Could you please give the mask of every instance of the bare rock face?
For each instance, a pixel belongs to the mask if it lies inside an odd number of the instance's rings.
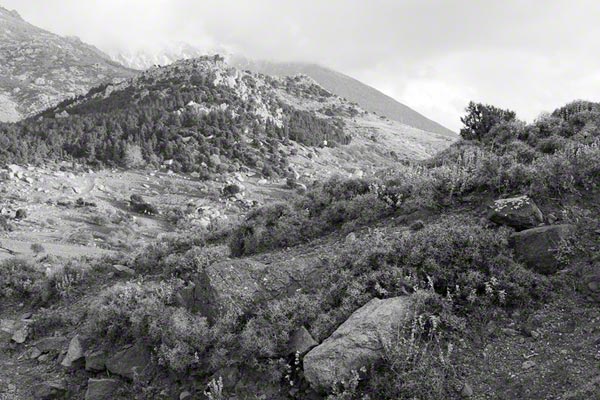
[[[543,214],[534,202],[527,196],[520,196],[511,198],[496,200],[492,206],[488,216],[491,221],[500,225],[504,225],[512,227],[519,231],[536,227],[543,222]]]
[[[574,227],[569,224],[545,226],[526,230],[512,234],[509,240],[510,244],[514,251],[516,258],[528,267],[541,274],[552,274],[558,271],[560,265],[556,255],[562,241],[573,231]]]
[[[212,322],[225,313],[241,314],[254,305],[264,301],[289,296],[305,285],[311,285],[319,277],[319,270],[313,263],[301,262],[288,262],[284,264],[272,264],[268,265],[252,260],[231,259],[213,264],[197,275],[192,285],[181,292],[178,297],[180,302],[193,311],[199,312]]]
[[[361,368],[366,367],[382,358],[384,354],[384,343],[395,340],[397,333],[397,328],[408,322],[410,314],[411,297],[403,296],[383,300],[373,299],[355,312],[327,339],[321,344],[310,351],[304,358],[304,374],[313,389],[323,392],[330,392],[335,384],[352,376],[353,371],[358,372]]]

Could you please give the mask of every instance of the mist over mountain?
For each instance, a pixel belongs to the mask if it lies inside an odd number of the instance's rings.
[[[17,12],[0,7],[0,121],[15,121],[39,111],[69,97],[87,92],[91,87],[103,82],[110,82],[133,76],[136,72],[114,62],[100,50],[73,37],[62,37],[33,26],[22,19]]]

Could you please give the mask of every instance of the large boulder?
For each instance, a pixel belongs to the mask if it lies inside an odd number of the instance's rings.
[[[357,372],[379,360],[384,356],[384,343],[390,343],[395,340],[398,333],[398,327],[402,326],[409,321],[412,301],[411,297],[403,296],[383,300],[377,299],[372,300],[356,311],[328,338],[324,342],[307,353],[304,359],[304,373],[307,380],[315,390],[323,392],[330,392],[335,385],[343,380],[347,380],[352,377],[353,371]]]
[[[71,339],[65,358],[62,360],[61,365],[65,367],[83,366],[85,361],[84,348],[85,345],[83,340],[78,334]]]
[[[121,385],[120,381],[113,379],[97,379],[89,378],[88,383],[87,390],[85,396],[85,400],[111,400],[115,398],[115,394],[119,389]]]
[[[516,259],[522,262],[528,267],[539,273],[546,274],[553,274],[559,270],[560,264],[557,258],[557,251],[564,240],[568,238],[574,228],[572,225],[562,224],[564,225],[553,225],[540,227],[526,230],[512,234],[509,239],[509,244],[513,248]]]
[[[136,344],[125,348],[111,356],[106,361],[106,368],[113,374],[121,376],[132,380],[136,374],[143,374],[146,369],[149,365],[151,360],[148,348],[141,344]]]
[[[313,285],[318,281],[320,273],[316,262],[311,262],[307,260],[289,260],[281,264],[265,264],[252,260],[232,259],[212,264],[194,277],[193,282],[181,291],[177,297],[180,304],[195,312],[199,312],[212,322],[225,313],[241,314],[260,302],[292,295],[298,290],[306,285]]]
[[[520,196],[511,198],[496,200],[491,207],[488,217],[491,221],[500,225],[504,225],[512,227],[519,231],[536,227],[543,222],[543,214],[534,202],[527,196]]]

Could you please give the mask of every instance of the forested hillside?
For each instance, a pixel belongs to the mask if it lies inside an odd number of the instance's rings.
[[[15,124],[0,125],[0,162],[39,163],[43,161],[69,159],[110,166],[157,166],[169,160],[174,171],[207,173],[225,170],[238,170],[241,166],[258,169],[266,174],[285,174],[287,165],[286,153],[280,149],[291,141],[308,146],[335,146],[349,143],[352,137],[344,131],[343,119],[332,116],[327,116],[296,108],[282,101],[275,93],[275,88],[320,99],[324,102],[334,96],[315,85],[307,88],[298,86],[292,78],[280,79],[243,72],[227,67],[219,57],[205,57],[197,60],[181,61],[168,67],[152,69],[133,79],[119,84],[106,84],[93,89],[86,95],[67,100],[37,116]]]

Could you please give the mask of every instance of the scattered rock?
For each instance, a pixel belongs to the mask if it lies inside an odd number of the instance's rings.
[[[37,400],[43,400],[62,399],[66,398],[67,390],[66,384],[64,380],[57,380],[53,381],[48,381],[34,386],[33,391],[34,398]]]
[[[84,358],[84,347],[81,339],[79,335],[77,335],[71,339],[71,340],[65,357],[61,363],[62,366],[67,367],[71,367],[77,364],[83,364]]]
[[[19,328],[15,330],[11,338],[15,343],[20,344],[24,343],[27,339],[29,334],[29,327],[26,325],[24,325]]]
[[[114,379],[97,379],[92,378],[88,379],[87,390],[85,396],[85,400],[112,400],[115,394],[121,386],[121,381]]]
[[[106,368],[106,364],[107,356],[104,351],[97,351],[86,355],[85,360],[85,370],[91,372],[103,372]]]
[[[15,219],[23,219],[27,218],[27,211],[24,209],[18,209],[16,212]]]
[[[471,386],[468,382],[465,382],[460,392],[461,396],[464,398],[470,398],[473,396],[474,392]]]
[[[357,239],[356,233],[352,232],[348,234],[345,239],[345,243],[348,244],[354,243]]]
[[[188,391],[182,391],[179,396],[179,400],[188,400],[192,398],[192,396],[190,392]]]
[[[514,250],[515,255],[518,260],[524,263],[530,268],[539,273],[546,274],[552,274],[558,271],[560,264],[556,257],[556,251],[559,247],[562,240],[566,239],[573,230],[573,226],[564,224],[566,225],[559,225],[545,226],[526,230],[512,234],[509,241],[511,246]]]
[[[29,354],[29,358],[32,359],[36,359],[43,354],[42,353],[37,347],[32,347],[30,350]]]
[[[129,277],[135,275],[135,271],[132,269],[126,266],[118,264],[114,264],[113,266],[112,264],[112,272],[114,272],[116,276],[125,277]]]
[[[43,353],[54,352],[58,353],[64,350],[67,345],[68,341],[67,337],[61,336],[54,337],[49,337],[43,338],[35,342],[34,345],[37,348]]]
[[[150,354],[148,349],[143,345],[137,344],[125,348],[108,358],[106,364],[107,369],[112,373],[132,380],[134,375],[143,373],[150,363]]]
[[[511,198],[496,200],[492,206],[488,216],[491,221],[500,225],[506,225],[514,228],[519,231],[536,227],[543,222],[543,216],[540,210],[534,202],[527,196],[520,196]]]
[[[309,351],[304,358],[304,373],[307,380],[314,389],[319,391],[330,392],[336,383],[348,379],[352,376],[352,371],[357,371],[381,359],[384,355],[384,343],[394,340],[398,327],[402,325],[408,321],[412,299],[406,296],[382,300],[375,298],[356,311],[327,339],[323,343]]]
[[[596,268],[596,272],[583,276],[582,281],[581,279],[582,292],[588,296],[591,300],[596,302],[600,302],[600,268]]]
[[[534,368],[537,365],[535,361],[531,360],[527,360],[522,363],[522,369],[526,370]]]
[[[300,327],[302,328],[296,330],[291,336],[288,346],[288,353],[293,354],[298,353],[302,355],[310,350],[318,344],[304,326]]]

